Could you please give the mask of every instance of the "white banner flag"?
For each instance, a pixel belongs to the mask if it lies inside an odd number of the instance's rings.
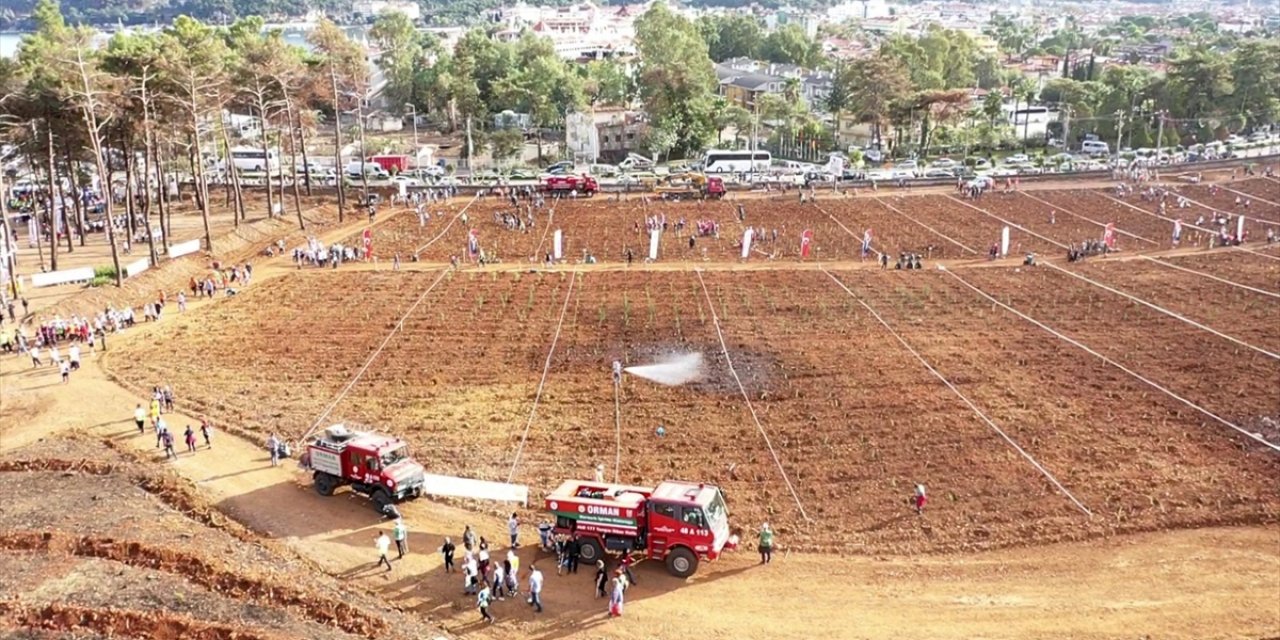
[[[754,234],[753,228],[748,228],[744,233],[742,244],[742,253],[741,257],[746,260],[749,256],[750,248]]]
[[[1236,235],[1237,241],[1243,242],[1244,232],[1245,216],[1241,215],[1238,218]]]
[[[35,216],[33,215],[28,218],[28,236],[29,246],[35,247],[38,241],[38,225]]]
[[[553,242],[553,255],[555,260],[562,260],[563,241],[562,230],[558,229],[554,231]]]
[[[1010,226],[1004,226],[1002,230],[1001,249],[1001,256],[1007,256],[1009,251],[1010,237]]]
[[[653,228],[650,233],[649,259],[652,261],[656,261],[658,257],[658,252],[660,236],[660,229],[656,228]]]

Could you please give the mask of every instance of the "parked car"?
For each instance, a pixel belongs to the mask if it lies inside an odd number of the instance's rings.
[[[924,176],[922,177],[933,179],[949,178],[954,178],[955,174],[951,170],[939,168],[933,168],[925,171]]]
[[[1007,165],[1018,165],[1030,162],[1030,157],[1026,154],[1015,154],[1004,158],[1003,163]]]
[[[935,169],[952,169],[957,165],[956,161],[946,157],[940,158],[934,161],[930,164],[930,168]]]
[[[506,176],[508,180],[539,180],[539,174],[531,169],[521,168],[517,168],[510,171]]]
[[[398,186],[402,184],[406,187],[421,187],[423,184],[420,179],[406,175],[398,175],[391,178],[389,182],[394,186]]]

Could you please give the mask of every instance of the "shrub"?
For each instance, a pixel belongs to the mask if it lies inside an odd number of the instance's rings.
[[[116,273],[114,266],[99,266],[94,268],[94,279],[103,278],[109,278],[114,280]]]

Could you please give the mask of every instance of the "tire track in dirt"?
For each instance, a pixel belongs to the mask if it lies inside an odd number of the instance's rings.
[[[265,606],[295,609],[306,618],[323,625],[336,627],[345,632],[368,638],[382,637],[387,628],[384,622],[366,615],[348,604],[318,597],[290,587],[278,585],[228,572],[197,556],[154,547],[138,542],[88,536],[79,537],[51,532],[19,532],[0,533],[0,549],[15,551],[36,551],[102,559],[176,575],[218,593],[240,600],[249,600]]]

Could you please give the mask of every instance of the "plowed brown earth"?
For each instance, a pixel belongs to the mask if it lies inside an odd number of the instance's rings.
[[[867,229],[872,230],[872,248],[887,253],[892,257],[904,252],[919,254],[926,259],[974,258],[983,255],[984,247],[966,242],[949,235],[943,230],[922,220],[912,213],[914,201],[905,201],[890,197],[874,198],[863,198],[820,202],[819,206],[828,211],[841,222],[840,231],[859,239]]]
[[[1280,197],[1280,184],[1262,177],[1244,180],[1219,182],[1216,191],[1211,185],[1179,185],[1175,187],[1177,191],[1196,201],[1221,210],[1236,213],[1243,213],[1248,216],[1270,221],[1280,221],[1280,206],[1276,206],[1276,197]],[[1237,198],[1241,201],[1237,205]]]
[[[1180,256],[1160,258],[1165,262],[1205,273],[1245,285],[1280,294],[1280,260],[1270,259],[1243,251],[1219,251],[1209,255]]]
[[[664,216],[669,228],[661,235],[659,262],[741,262],[741,241],[748,226],[756,229],[749,261],[801,260],[801,238],[805,231],[813,232],[809,260],[851,260],[859,258],[864,229],[873,229],[873,249],[893,254],[906,250],[935,258],[974,257],[977,251],[967,251],[867,198],[834,198],[801,205],[794,197],[780,197],[714,201],[613,200],[602,197],[572,200],[547,200],[545,208],[534,211],[535,225],[525,231],[507,229],[494,214],[525,212],[524,200],[517,208],[492,198],[476,201],[467,211],[469,228],[474,229],[486,257],[505,263],[540,264],[553,249],[554,230],[562,230],[564,258],[568,263],[582,262],[585,250],[600,261],[620,262],[629,248],[637,264],[648,256],[649,236],[644,224],[647,217]],[[404,261],[416,250],[421,260],[444,263],[452,256],[465,257],[468,226],[453,220],[463,204],[457,201],[450,207],[431,207],[431,219],[423,226],[414,214],[403,214],[372,229],[374,252],[384,261],[398,252]],[[697,235],[698,221],[719,223],[719,237]],[[353,235],[344,242],[359,246],[360,235]],[[693,248],[689,246],[689,236],[695,236]],[[744,209],[739,221],[738,205]]]
[[[1155,261],[1145,260],[1112,261],[1093,260],[1069,268],[1073,272],[1186,317],[1246,343],[1276,353],[1280,353],[1280,334],[1273,325],[1280,319],[1280,297],[1270,296],[1220,282],[1199,278],[1192,274],[1180,273],[1178,278],[1170,278],[1169,268]],[[1117,295],[1116,304],[1127,304],[1126,300]],[[1223,346],[1235,346],[1229,342],[1224,342]],[[1259,263],[1267,261],[1253,257]]]
[[[930,375],[823,273],[775,270],[705,274],[711,304],[692,272],[595,272],[573,275],[463,272],[446,276],[328,419],[370,424],[408,437],[439,472],[529,483],[537,493],[621,455],[621,479],[643,483],[679,477],[722,484],[741,523],[769,519],[798,547],[902,552],[1026,544],[1126,531],[1212,523],[1273,521],[1279,499],[1261,480],[1278,468],[1259,452],[1242,459],[1233,437],[1126,376],[1032,331],[1011,347],[1003,336],[1026,330],[1015,317],[992,312],[979,298],[958,296],[952,279],[938,272],[862,273],[857,290],[872,291],[896,327],[923,320],[948,333],[917,336],[964,386],[983,379],[978,401],[1035,450],[1041,447],[1098,517],[1087,519]],[[157,330],[146,342],[125,339],[106,360],[115,374],[139,388],[170,381],[184,400],[260,437],[273,430],[299,437],[353,375],[420,292],[440,276],[431,272],[324,272],[285,277]],[[985,289],[1047,320],[1229,419],[1280,414],[1271,383],[1280,369],[1193,327],[1049,270],[963,270]],[[621,398],[621,439],[615,428],[609,362],[646,363],[662,353],[700,351],[708,360],[708,378],[703,384],[671,389],[628,377]],[[775,462],[721,355],[711,311],[720,317],[728,351],[778,456]],[[933,486],[937,506],[927,526],[904,515],[903,503],[916,481]],[[1217,284],[1154,265],[1151,278],[1162,276],[1194,298]],[[535,416],[529,422],[539,381],[565,299],[568,309]],[[1267,316],[1241,312],[1234,319],[1251,337],[1265,333]],[[148,348],[156,342],[183,344],[200,359]],[[1121,462],[1155,454],[1138,470]],[[1223,480],[1231,464],[1245,465],[1233,481]],[[926,204],[950,208],[955,202],[933,196]],[[1238,299],[1218,296],[1214,301],[1234,309]]]
[[[1103,223],[1115,223],[1117,228],[1141,237],[1162,243],[1159,248],[1170,248],[1172,239],[1173,221],[1182,216],[1184,225],[1182,246],[1195,246],[1198,239],[1195,230],[1188,226],[1195,222],[1195,217],[1178,213],[1166,216],[1170,220],[1164,220],[1155,215],[1144,213],[1145,209],[1136,210],[1106,197],[1114,193],[1076,190],[1070,191],[1047,190],[1028,193],[1022,197],[1031,201],[1033,209],[1047,217],[1050,209],[1060,208],[1059,218],[1064,211],[1070,211]],[[1147,243],[1121,236],[1118,241],[1124,245],[1130,245],[1133,250],[1145,251],[1154,248]],[[1084,237],[1097,240],[1103,238],[1100,230]]]
[[[959,275],[994,296],[1125,365],[1224,418],[1237,422],[1280,414],[1280,394],[1276,393],[1275,381],[1280,374],[1280,362],[1231,343],[1188,324],[1049,269],[1031,269],[1011,278],[1008,274],[968,271]],[[1237,325],[1237,330],[1249,330],[1247,320]],[[1207,288],[1218,285],[1210,283],[1196,286]]]

